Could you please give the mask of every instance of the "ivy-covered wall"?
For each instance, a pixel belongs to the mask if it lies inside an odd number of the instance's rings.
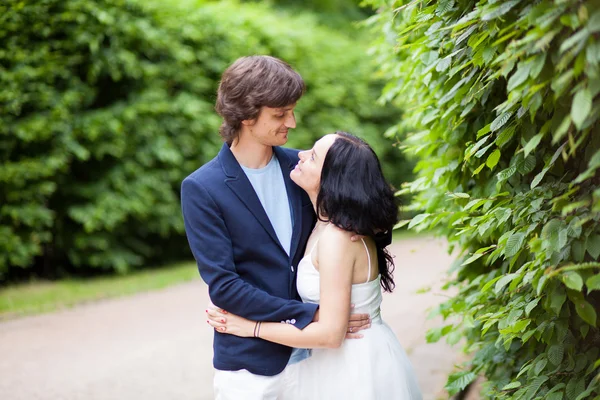
[[[466,349],[473,359],[449,378],[447,389],[454,394],[480,375],[484,375],[483,394],[492,399],[600,399],[600,336],[598,316],[600,298],[600,2],[596,0],[513,0],[369,1],[379,12],[366,22],[381,34],[376,44],[378,62],[389,81],[382,98],[402,104],[407,111],[399,126],[413,131],[406,143],[409,151],[420,156],[417,179],[403,189],[416,194],[412,208],[421,212],[406,225],[418,230],[434,229],[448,238],[451,247],[460,255],[453,268],[453,284],[460,292],[438,310],[450,322],[428,333],[431,341],[444,337],[452,344],[466,337]]]

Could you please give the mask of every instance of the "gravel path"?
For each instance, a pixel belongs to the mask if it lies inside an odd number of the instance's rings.
[[[176,286],[163,290],[89,304],[55,313],[0,322],[0,400],[81,400],[107,399],[147,400],[186,399],[203,400],[212,399],[212,332],[205,322],[204,310],[207,304],[207,287],[199,278],[195,282]],[[429,309],[443,300],[447,294],[438,290],[446,280],[446,271],[451,261],[441,240],[425,238],[399,240],[390,247],[396,256],[396,289],[393,294],[385,294],[382,309],[383,317],[394,330],[413,362],[426,400],[449,398],[443,390],[446,375],[461,356],[444,343],[426,344],[424,338],[426,329],[439,324],[439,320],[425,320]],[[420,295],[415,292],[424,287],[432,287],[431,291]]]

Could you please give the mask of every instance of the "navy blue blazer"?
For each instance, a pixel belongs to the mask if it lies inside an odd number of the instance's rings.
[[[252,186],[228,146],[224,144],[218,155],[212,160],[188,176],[182,183],[181,194],[182,209],[187,237],[201,276],[208,286],[210,298],[215,305],[233,313],[252,320],[277,322],[290,321],[301,330],[311,322],[318,306],[301,302],[296,289],[296,276],[298,263],[303,255],[306,243],[315,221],[313,206],[305,192],[290,180],[289,174],[298,161],[298,150],[274,147],[274,152],[281,166],[289,201],[293,223],[293,233],[289,257],[281,245],[262,205]],[[233,370],[246,369],[254,374],[271,376],[279,373],[286,367],[292,348],[255,338],[244,338],[215,332],[213,365],[218,370]]]

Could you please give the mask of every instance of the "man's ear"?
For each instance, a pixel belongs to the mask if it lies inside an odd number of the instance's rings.
[[[242,125],[247,126],[252,126],[256,123],[256,119],[246,119],[248,120],[243,120],[241,121]]]

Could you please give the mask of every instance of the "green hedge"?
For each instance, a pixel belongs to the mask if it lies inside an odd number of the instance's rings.
[[[122,273],[135,266],[190,256],[184,235],[178,196],[181,179],[215,155],[222,144],[217,132],[220,121],[213,109],[217,84],[222,71],[240,55],[269,54],[288,60],[305,78],[309,89],[298,110],[299,128],[295,130],[290,145],[306,147],[317,137],[336,129],[351,130],[373,142],[387,160],[403,161],[379,135],[399,111],[374,104],[381,86],[372,77],[372,66],[364,56],[364,46],[320,25],[308,14],[282,15],[263,5],[226,2],[204,4],[198,1],[147,2],[126,0],[42,0],[35,2],[8,0],[0,4],[0,169],[0,276],[38,273],[48,276],[95,270],[115,270]]]
[[[600,399],[600,334],[597,314],[600,309],[600,71],[600,2],[596,0],[416,1],[369,1],[380,8],[378,14],[367,22],[379,32],[377,59],[390,81],[382,97],[407,106],[406,118],[399,126],[413,128],[407,147],[423,159],[417,164],[418,178],[404,189],[417,194],[412,208],[423,212],[407,223],[416,229],[438,229],[460,255],[453,267],[453,285],[460,292],[438,309],[447,324],[429,332],[428,339],[434,342],[442,337],[454,344],[466,336],[466,349],[474,358],[449,378],[447,388],[454,394],[480,375],[486,375],[482,394],[492,399]]]

